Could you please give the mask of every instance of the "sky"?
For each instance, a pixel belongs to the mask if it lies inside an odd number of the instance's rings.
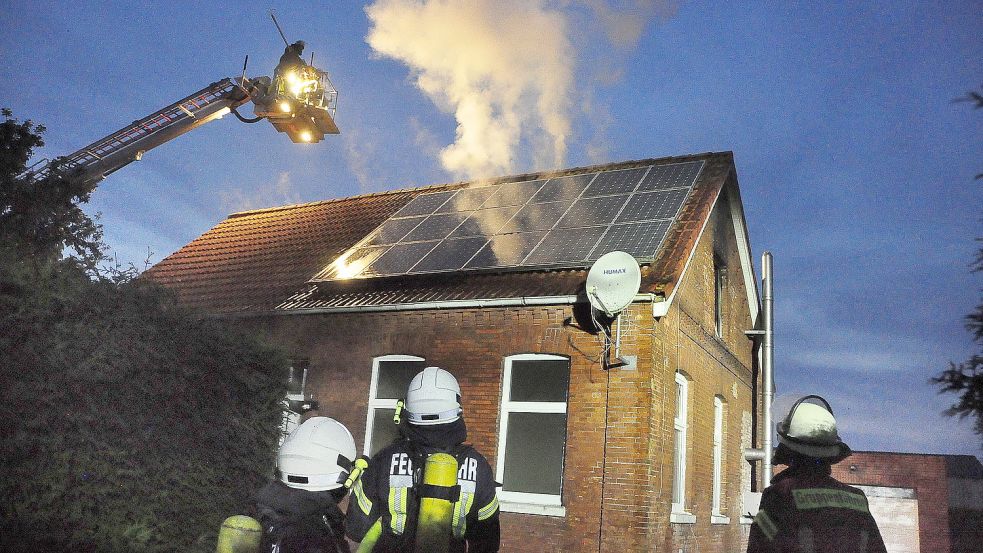
[[[983,84],[983,22],[979,2],[659,2],[652,0],[519,0],[327,2],[63,2],[0,0],[0,105],[48,127],[39,157],[66,155],[221,78],[239,75],[248,54],[247,75],[270,75],[284,46],[267,12],[273,7],[289,41],[302,39],[339,90],[337,122],[343,133],[313,145],[295,145],[265,122],[246,125],[229,116],[161,146],[102,182],[85,210],[100,217],[108,246],[122,264],[156,263],[236,211],[484,177],[711,151],[733,151],[758,275],[762,251],[774,253],[776,387],[780,401],[796,394],[819,393],[831,402],[845,441],[856,450],[982,455],[971,421],[941,415],[956,396],[939,395],[927,379],[975,350],[963,319],[980,301],[983,275],[969,271],[981,233],[983,173],[983,111],[955,100]]]

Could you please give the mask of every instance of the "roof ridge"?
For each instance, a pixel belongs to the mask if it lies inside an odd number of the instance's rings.
[[[536,171],[476,179],[468,181],[460,181],[376,192],[372,192],[344,197],[240,211],[228,215],[227,219],[263,213],[267,213],[353,200],[404,193],[442,190],[457,186],[462,187],[479,184],[490,185],[525,180],[536,180],[596,171],[618,167],[629,168],[639,165],[680,161],[705,158],[710,156],[721,155],[733,156],[733,151],[707,152],[657,158],[648,158],[559,169]]]

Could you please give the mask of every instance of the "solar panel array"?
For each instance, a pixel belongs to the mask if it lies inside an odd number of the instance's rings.
[[[642,263],[651,262],[702,169],[704,161],[691,161],[492,185],[420,194],[313,279],[333,280],[461,271],[524,268],[585,268],[604,253],[615,250],[627,251]]]

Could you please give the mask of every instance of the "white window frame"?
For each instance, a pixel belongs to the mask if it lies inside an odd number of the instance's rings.
[[[533,413],[567,413],[567,404],[569,400],[562,402],[528,402],[510,401],[512,367],[513,361],[544,360],[560,360],[570,362],[570,358],[552,354],[517,354],[504,358],[502,397],[501,401],[496,469],[496,481],[504,482],[504,467],[509,414],[518,412]],[[556,495],[507,491],[501,488],[498,493],[501,511],[557,516],[565,516],[566,511],[562,503],[562,473],[561,476],[561,493]],[[564,444],[564,460],[566,453],[566,438]]]
[[[726,268],[715,255],[714,264],[714,312],[715,334],[719,339],[723,337],[723,322],[724,317],[723,312],[723,299],[725,275]]]
[[[714,396],[713,401],[714,417],[713,444],[713,468],[711,513],[712,523],[728,523],[729,519],[722,514],[721,504],[722,496],[722,474],[724,427],[724,400],[719,396]]]
[[[298,364],[304,365],[300,375],[301,385],[299,394],[292,394],[288,392],[284,397],[283,406],[284,407],[280,427],[280,436],[278,442],[278,448],[288,436],[301,424],[302,414],[294,411],[290,410],[288,406],[290,401],[303,401],[307,398],[306,394],[307,382],[310,364],[309,359],[303,358],[291,358],[289,368],[291,377]]]
[[[363,444],[363,454],[368,455],[372,442],[374,414],[376,409],[395,409],[398,399],[376,399],[380,364],[384,362],[407,361],[426,361],[421,357],[409,355],[393,354],[395,355],[386,355],[373,358],[372,371],[366,417],[365,436]]]
[[[688,519],[693,516],[686,511],[686,478],[688,458],[687,454],[688,440],[688,425],[689,381],[683,373],[677,372],[675,376],[676,390],[678,399],[674,419],[673,477],[672,488],[672,515],[682,515],[671,517],[671,522],[694,522]]]

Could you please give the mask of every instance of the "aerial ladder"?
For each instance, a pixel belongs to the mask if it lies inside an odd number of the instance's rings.
[[[340,134],[335,119],[338,93],[326,72],[315,67],[311,64],[303,63],[280,72],[279,66],[272,77],[246,78],[244,64],[242,76],[222,79],[168,106],[130,124],[68,155],[51,161],[42,160],[27,170],[24,176],[37,180],[43,179],[53,171],[90,181],[100,181],[108,175],[134,161],[140,160],[146,152],[196,128],[232,112],[242,122],[253,123],[267,119],[278,132],[285,132],[294,143],[318,143],[327,134]],[[243,117],[236,109],[251,102],[255,118]]]

